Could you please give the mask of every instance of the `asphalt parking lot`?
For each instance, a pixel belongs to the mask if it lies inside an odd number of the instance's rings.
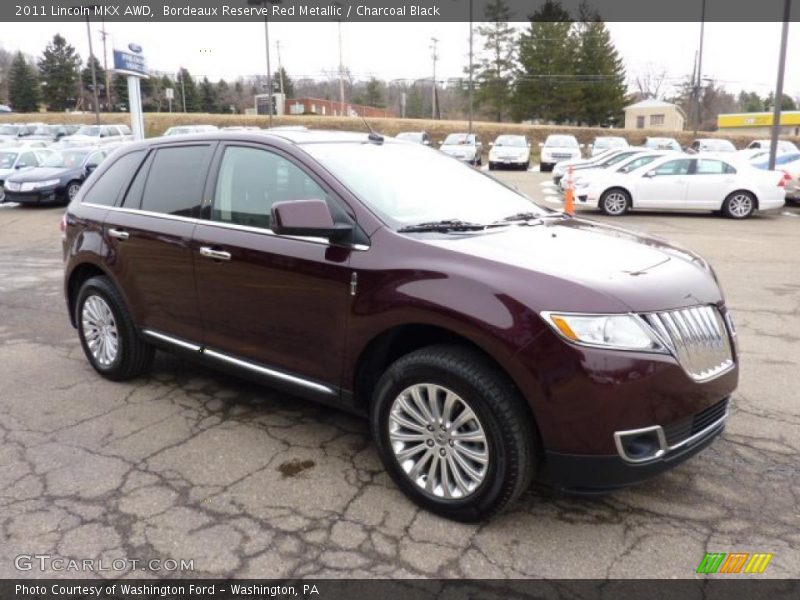
[[[510,511],[484,524],[466,525],[449,522],[419,510],[397,490],[382,469],[368,435],[367,422],[160,354],[150,377],[119,384],[100,379],[86,361],[66,315],[61,290],[61,255],[58,225],[62,208],[27,208],[4,205],[0,215],[0,577],[78,576],[76,572],[17,571],[14,557],[41,554],[77,559],[194,560],[194,571],[130,571],[136,576],[293,577],[692,577],[705,552],[774,552],[766,577],[797,577],[800,572],[800,413],[796,378],[800,361],[800,207],[737,222],[705,214],[633,213],[612,222],[666,237],[703,254],[716,268],[738,327],[743,371],[726,432],[707,451],[662,477],[635,488],[602,497],[576,499],[535,485]],[[550,175],[533,172],[500,172],[496,176],[553,207],[560,203],[542,184]],[[126,575],[127,567],[102,576]]]

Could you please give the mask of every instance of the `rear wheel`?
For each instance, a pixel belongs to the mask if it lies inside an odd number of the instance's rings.
[[[377,384],[371,408],[371,427],[382,461],[398,486],[417,504],[442,516],[461,521],[474,521],[491,516],[513,502],[528,486],[536,468],[535,431],[529,411],[508,378],[476,351],[456,346],[433,346],[410,353],[393,363]]]
[[[76,300],[76,321],[83,350],[92,367],[106,378],[118,381],[132,378],[140,375],[148,370],[154,357],[154,348],[142,340],[118,291],[107,277],[99,276],[88,279],[81,287]]]
[[[750,217],[755,210],[756,200],[754,196],[749,192],[743,191],[738,191],[729,195],[725,200],[722,209],[724,215],[730,218],[737,219],[744,219]]]
[[[603,213],[610,216],[619,216],[624,214],[630,209],[631,199],[629,193],[623,189],[613,188],[603,193],[600,199],[599,206]]]

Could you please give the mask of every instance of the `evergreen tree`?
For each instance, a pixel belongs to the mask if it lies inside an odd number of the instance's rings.
[[[80,58],[74,48],[60,34],[56,34],[51,42],[46,47],[38,64],[41,78],[45,84],[42,91],[43,99],[49,110],[61,111],[75,107],[78,96],[78,85]]]
[[[529,18],[530,26],[520,37],[519,48],[519,63],[513,100],[513,114],[518,120],[531,119],[559,122],[574,120],[580,92],[575,79],[576,55],[575,51],[576,43],[572,31],[572,22],[568,13],[556,1],[548,0]]]
[[[516,32],[510,24],[510,11],[504,0],[492,0],[485,8],[487,23],[477,27],[477,32],[483,42],[483,48],[473,67],[474,72],[473,77],[474,84],[477,88],[474,92],[475,103],[480,107],[485,107],[496,121],[502,121],[507,115],[511,98],[516,46]]]
[[[372,76],[366,84],[362,101],[364,105],[379,108],[385,107],[383,84],[379,80]]]
[[[37,112],[39,99],[39,87],[35,71],[31,65],[29,65],[22,53],[18,52],[13,61],[10,68],[8,88],[9,101],[13,109],[19,112]]]
[[[781,110],[785,111],[789,110],[792,111],[798,109],[793,99],[790,95],[783,94],[781,105]],[[774,109],[775,101],[774,91],[770,91],[764,101],[764,110],[771,111]]]
[[[176,84],[176,90],[175,94],[178,101],[178,105],[183,111],[183,100],[185,96],[185,106],[186,112],[196,112],[200,111],[200,102],[197,87],[192,77],[187,69],[181,68],[179,71]]]
[[[282,67],[273,74],[273,81],[275,89],[279,93],[280,89],[281,75],[283,78],[283,90],[287,99],[294,98],[295,94],[294,82],[289,76],[284,67]]]
[[[84,67],[81,72],[81,79],[83,90],[92,93],[92,79],[91,64],[94,63],[96,77],[98,88],[98,95],[102,96],[102,92],[104,84],[104,72],[99,62],[96,57],[92,56]]]
[[[115,111],[125,111],[129,110],[127,79],[124,75],[114,74],[112,80],[111,86],[112,90],[112,101]]]
[[[406,117],[416,119],[423,118],[426,116],[424,100],[419,87],[414,85],[407,91],[406,102]]]
[[[580,102],[576,116],[579,122],[590,125],[601,125],[617,124],[623,120],[623,110],[626,100],[625,69],[604,22],[600,20],[598,14],[588,15],[584,12],[583,21],[579,29],[579,45],[576,72],[579,80]]]
[[[213,113],[219,112],[219,103],[215,87],[208,79],[207,77],[204,77],[199,86],[199,99],[200,109],[202,112]]]
[[[764,102],[761,98],[758,93],[753,91],[749,92],[742,90],[739,94],[737,100],[738,110],[742,112],[759,112],[764,110]]]

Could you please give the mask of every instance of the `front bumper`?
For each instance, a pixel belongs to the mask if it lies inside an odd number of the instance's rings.
[[[703,424],[703,413],[695,416],[694,421],[699,420],[702,425],[697,432],[692,433],[692,419],[673,424],[665,429],[670,430],[674,439],[669,439],[669,432],[662,453],[655,458],[633,463],[620,447],[616,455],[581,455],[546,451],[546,461],[542,476],[544,480],[566,491],[577,493],[601,493],[636,484],[665,472],[695,455],[710,445],[724,430],[728,415],[728,397],[704,411],[706,415],[713,409],[721,413],[715,418],[704,417],[709,421]]]
[[[48,189],[36,190],[28,192],[5,191],[5,202],[25,204],[48,204],[61,202],[63,199],[57,188],[52,188]]]

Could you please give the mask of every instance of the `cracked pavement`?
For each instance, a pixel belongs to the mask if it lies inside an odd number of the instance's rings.
[[[700,455],[646,484],[606,496],[573,498],[536,485],[507,512],[487,522],[469,525],[452,523],[418,509],[399,492],[383,470],[369,437],[366,421],[159,353],[150,376],[125,383],[106,382],[89,367],[67,318],[61,290],[61,255],[58,223],[63,209],[6,206],[0,208],[0,577],[77,577],[81,573],[15,569],[15,556],[41,554],[78,559],[194,559],[194,571],[125,570],[85,575],[149,577],[434,577],[455,578],[692,577],[705,552],[771,552],[775,555],[764,577],[800,576],[800,408],[796,398],[800,343],[800,208],[739,223],[709,215],[633,214],[612,222],[672,239],[705,255],[717,270],[738,328],[743,371],[725,434]],[[498,176],[541,198],[539,173],[502,173]]]

